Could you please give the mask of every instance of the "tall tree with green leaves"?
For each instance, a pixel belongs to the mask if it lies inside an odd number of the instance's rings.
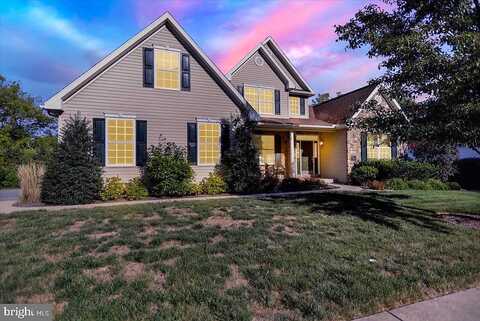
[[[44,203],[53,204],[79,204],[90,203],[98,199],[100,191],[102,187],[101,167],[93,152],[94,144],[90,122],[79,114],[75,114],[75,116],[68,118],[61,130],[61,138],[57,148],[52,158],[47,164],[47,169],[43,179],[42,185],[41,198]]]
[[[349,49],[367,48],[367,55],[371,58],[381,58],[380,67],[386,72],[372,81],[383,83],[388,94],[401,99],[401,104],[408,120],[398,111],[386,111],[373,104],[367,107],[375,117],[356,123],[358,127],[368,127],[380,131],[390,133],[406,141],[421,141],[439,145],[452,146],[461,145],[469,147],[480,153],[480,9],[479,0],[384,0],[384,5],[370,4],[360,10],[347,24],[335,26],[339,41],[346,41]]]
[[[0,75],[0,187],[14,185],[16,180],[15,171],[15,166],[33,159],[38,160],[44,160],[44,156],[51,150],[51,146],[55,144],[56,139],[53,136],[55,123],[54,119],[45,114],[38,105],[38,100],[22,90],[20,84],[16,82],[10,82]]]

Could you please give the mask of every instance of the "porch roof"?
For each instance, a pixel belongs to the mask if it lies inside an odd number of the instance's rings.
[[[344,127],[345,126],[332,123],[316,118],[314,112],[310,106],[309,109],[309,117],[307,118],[289,117],[291,118],[271,117],[261,117],[259,123],[260,126],[272,127],[285,128],[325,128],[332,129]]]

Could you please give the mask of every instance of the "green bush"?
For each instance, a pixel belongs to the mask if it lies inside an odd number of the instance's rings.
[[[19,185],[19,181],[17,176],[16,171],[14,166],[0,166],[0,188],[9,188],[18,187]]]
[[[86,118],[81,118],[79,113],[68,119],[62,129],[60,134],[61,140],[51,158],[47,163],[47,167],[42,184],[41,198],[44,203],[57,204],[80,204],[91,203],[98,199],[102,186],[101,168],[93,153],[94,144],[93,140],[91,127]]]
[[[137,178],[133,178],[130,180],[125,185],[125,198],[128,200],[135,200],[142,199],[148,197],[148,192],[146,188],[142,183],[140,178],[136,177]]]
[[[386,180],[394,178],[413,179],[425,180],[431,178],[439,178],[439,168],[432,164],[414,161],[398,160],[370,160],[358,163],[352,168],[352,173],[357,168],[364,166],[369,166],[377,169],[378,173],[375,179],[380,180]]]
[[[106,179],[102,189],[100,193],[100,198],[105,201],[110,200],[115,200],[119,199],[123,197],[125,192],[125,186],[124,184],[118,176],[107,178]]]
[[[150,195],[155,196],[163,196],[186,195],[190,194],[191,190],[191,184],[193,176],[193,171],[185,156],[185,152],[184,148],[178,146],[174,143],[166,141],[160,137],[160,143],[156,146],[151,146],[149,150],[146,164],[143,170],[143,181],[148,190]]]
[[[356,184],[362,185],[366,185],[369,180],[372,180],[377,179],[378,173],[379,175],[379,171],[376,167],[370,166],[365,165],[363,166],[354,167],[351,172],[350,177],[353,183]]]
[[[201,183],[200,181],[200,186],[202,193],[210,195],[220,194],[226,192],[226,184],[222,176],[221,176],[217,173],[209,173],[209,176],[202,179]]]
[[[409,188],[408,184],[404,179],[398,178],[393,178],[386,181],[385,186],[386,189],[397,190],[405,190]]]
[[[189,185],[189,194],[192,195],[197,195],[202,194],[202,188],[200,184],[192,181]]]
[[[258,192],[260,188],[261,174],[258,159],[258,151],[253,141],[253,132],[255,127],[255,123],[248,121],[244,121],[241,117],[237,117],[231,120],[230,126],[231,130],[230,135],[231,140],[230,145],[222,154],[221,163],[218,168],[227,185],[229,192],[236,193],[251,193]]]
[[[274,167],[272,166],[266,166],[264,175],[263,176],[261,180],[261,186],[260,190],[266,193],[275,191],[278,187],[280,183],[280,181]]]
[[[325,184],[317,180],[311,179],[303,179],[288,177],[283,179],[277,187],[278,191],[285,192],[289,192],[300,191],[320,189]]]
[[[447,182],[447,184],[450,190],[461,190],[461,185],[457,182]]]
[[[424,182],[427,184],[427,189],[432,190],[449,190],[449,186],[445,183],[438,179],[429,179]]]
[[[408,187],[409,189],[418,190],[428,190],[430,189],[428,184],[424,181],[415,179],[413,180],[409,180],[407,181]]]

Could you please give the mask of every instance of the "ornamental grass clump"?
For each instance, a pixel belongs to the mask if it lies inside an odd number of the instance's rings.
[[[39,163],[33,162],[29,162],[28,164],[20,165],[17,170],[17,175],[19,179],[21,191],[20,201],[23,203],[40,203],[41,185],[42,179],[44,175],[45,171],[44,165]]]

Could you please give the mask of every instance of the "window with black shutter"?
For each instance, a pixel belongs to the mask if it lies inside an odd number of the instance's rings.
[[[144,166],[146,162],[147,154],[147,121],[143,120],[136,120],[136,165],[139,166]]]
[[[305,115],[305,98],[300,98],[300,115]]]
[[[191,86],[190,69],[190,56],[187,54],[182,54],[181,57],[181,89],[184,91],[190,91]]]
[[[143,86],[153,88],[154,86],[154,53],[153,48],[143,48]]]
[[[190,164],[196,165],[197,163],[197,123],[187,123],[187,158]]]
[[[105,166],[105,119],[95,118],[93,120],[93,128],[94,150],[94,154],[97,159],[102,166]]]
[[[275,90],[274,93],[275,97],[275,113],[276,115],[280,115],[281,114],[280,97],[280,92],[279,90]]]

